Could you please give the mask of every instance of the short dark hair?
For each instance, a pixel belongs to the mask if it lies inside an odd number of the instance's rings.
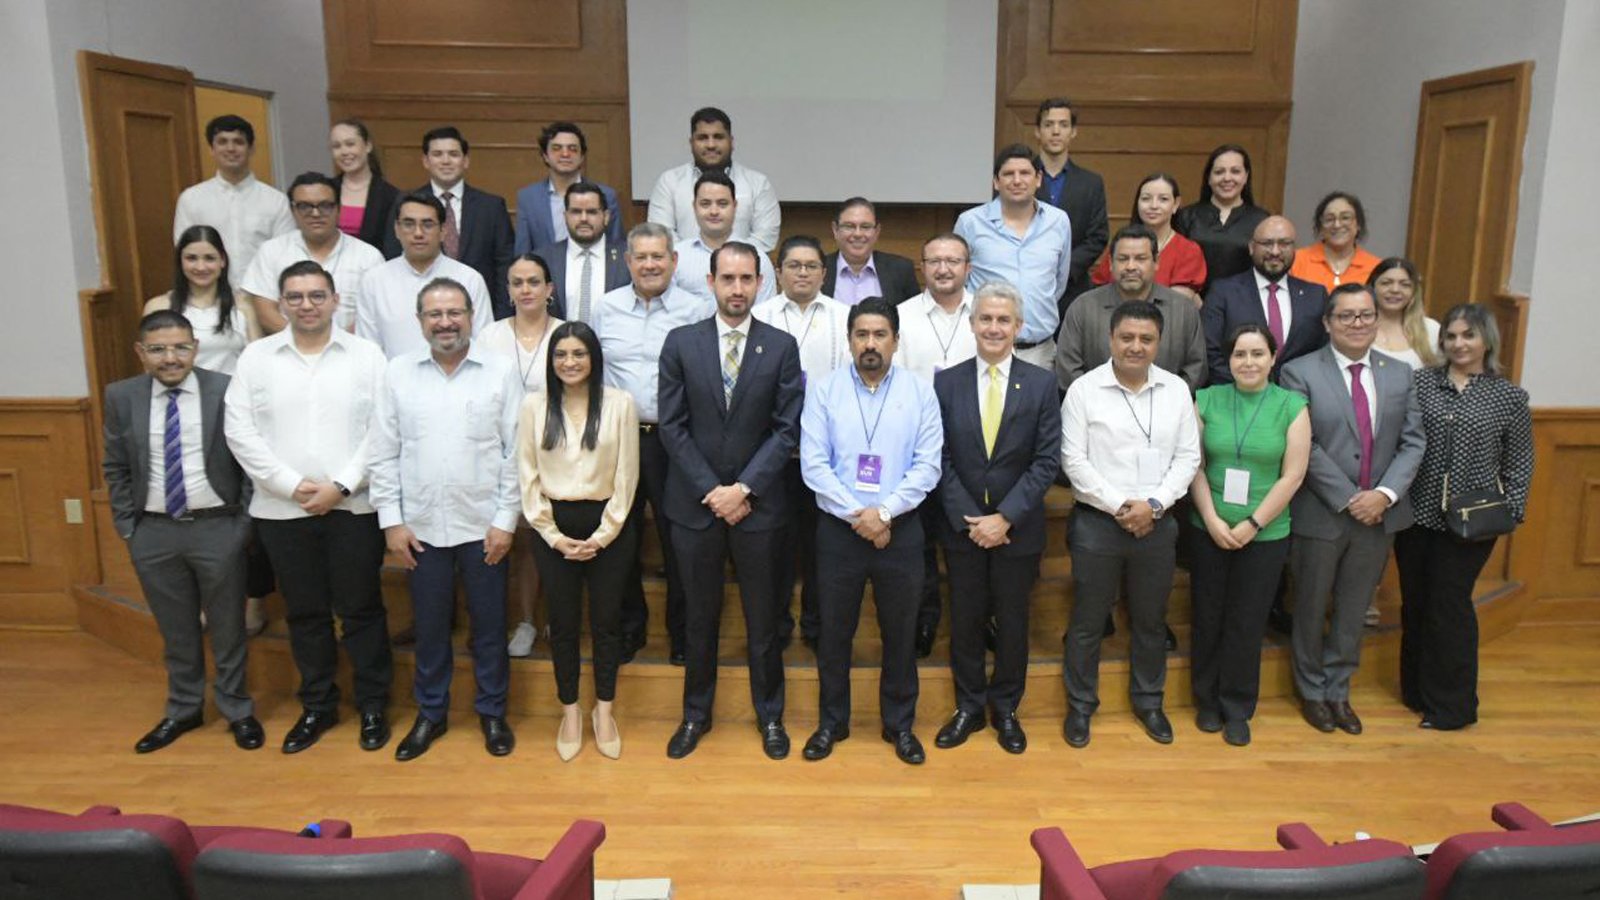
[[[993,175],[997,178],[1004,164],[1013,159],[1023,159],[1029,161],[1036,172],[1042,173],[1044,169],[1042,161],[1038,154],[1031,148],[1023,144],[1015,143],[1002,148],[995,157],[993,169]]]
[[[1064,108],[1069,112],[1071,125],[1076,128],[1077,118],[1076,110],[1071,100],[1063,96],[1058,96],[1045,99],[1037,107],[1035,127],[1042,125],[1043,119],[1050,110]]]
[[[213,144],[217,135],[224,132],[239,132],[244,135],[247,145],[253,146],[255,139],[255,131],[250,122],[240,116],[232,114],[226,114],[213,118],[208,122],[205,131],[207,145]]]
[[[864,207],[872,214],[874,221],[877,221],[876,205],[866,198],[861,196],[853,196],[842,202],[835,214],[834,219],[836,223],[840,220],[843,214],[853,208]]]
[[[1253,172],[1249,155],[1243,146],[1229,143],[1220,145],[1214,149],[1208,157],[1202,173],[1199,203],[1209,203],[1212,199],[1213,193],[1210,183],[1210,173],[1219,157],[1227,153],[1235,153],[1241,156],[1243,165],[1247,178],[1240,195],[1241,201],[1246,205],[1255,206],[1253,195]]]
[[[702,173],[695,182],[692,197],[697,199],[701,187],[708,184],[726,187],[729,191],[732,198],[737,202],[737,191],[733,181],[725,171],[717,170],[710,170]]]
[[[1155,233],[1147,226],[1139,221],[1135,220],[1119,228],[1112,238],[1109,245],[1111,258],[1115,256],[1117,244],[1123,240],[1145,240],[1149,242],[1152,259],[1159,258],[1159,242]]]
[[[1233,330],[1227,337],[1223,346],[1223,355],[1224,359],[1231,357],[1238,341],[1243,335],[1252,334],[1262,336],[1270,352],[1275,356],[1277,352],[1277,343],[1270,330],[1267,326],[1256,322],[1252,322],[1241,325]]]
[[[962,236],[954,232],[942,232],[927,239],[922,246],[925,251],[929,244],[938,241],[953,241],[962,245],[970,263],[971,249],[969,242]]]
[[[749,256],[756,262],[758,276],[760,272],[760,251],[752,245],[746,242],[730,240],[724,243],[710,254],[710,273],[713,277],[717,274],[719,258],[726,252],[738,256]]]
[[[322,186],[331,190],[336,200],[339,196],[339,185],[330,177],[322,173],[313,171],[307,171],[295,177],[288,187],[286,195],[293,202],[294,192],[299,188],[305,186]]]
[[[1138,300],[1132,300],[1120,303],[1114,308],[1110,322],[1109,333],[1114,334],[1121,323],[1126,320],[1134,320],[1151,321],[1156,324],[1158,335],[1164,328],[1164,317],[1159,308],[1153,302]]]
[[[470,293],[464,285],[458,281],[446,276],[440,276],[432,279],[421,288],[418,293],[416,303],[418,315],[422,314],[423,297],[434,290],[452,290],[460,294],[466,300],[466,306],[469,316],[473,311],[473,305]]]
[[[780,244],[778,258],[778,267],[782,266],[792,252],[799,249],[810,249],[815,251],[821,259],[825,255],[821,243],[815,236],[798,234],[788,237]]]
[[[301,260],[288,266],[281,271],[278,280],[278,292],[281,297],[286,283],[290,278],[308,276],[321,276],[326,282],[331,293],[336,291],[333,275],[314,260]]]
[[[547,152],[549,142],[561,133],[572,133],[577,137],[580,147],[580,152],[587,155],[587,142],[586,135],[577,124],[566,121],[557,121],[549,124],[541,130],[538,139],[538,144],[541,156]]]
[[[579,180],[570,185],[563,196],[563,209],[570,209],[570,204],[574,195],[593,194],[598,198],[602,210],[608,209],[604,193],[597,183],[585,180]]]
[[[1365,240],[1368,234],[1366,218],[1363,203],[1354,195],[1344,191],[1337,190],[1329,193],[1320,200],[1314,211],[1312,234],[1318,234],[1321,228],[1321,222],[1328,206],[1335,200],[1344,200],[1351,205],[1356,218],[1357,228],[1356,241],[1360,242]]]
[[[178,328],[187,331],[192,337],[194,333],[192,324],[187,317],[178,312],[168,309],[159,309],[143,316],[138,324],[138,335],[141,340],[147,335],[154,331],[169,328]]]
[[[863,298],[849,309],[847,317],[847,333],[852,331],[856,320],[862,316],[869,315],[881,316],[887,319],[890,324],[892,332],[897,336],[899,331],[899,317],[896,305],[878,296]]]
[[[1329,294],[1324,310],[1323,319],[1327,320],[1333,316],[1338,298],[1345,296],[1357,294],[1366,294],[1372,301],[1375,310],[1376,308],[1376,299],[1372,289],[1362,282],[1347,282],[1337,285]]]
[[[727,113],[719,108],[710,106],[700,108],[691,114],[689,122],[691,135],[698,124],[705,123],[710,124],[714,123],[721,124],[731,135],[732,131],[731,121]]]
[[[428,153],[432,142],[439,140],[453,139],[459,143],[463,156],[470,153],[468,141],[463,137],[461,132],[453,124],[434,128],[425,133],[422,139],[421,149],[424,154]]]
[[[442,225],[446,216],[444,204],[430,189],[424,188],[410,192],[401,196],[395,206],[395,219],[398,220],[402,207],[406,204],[418,204],[427,206],[434,211]]]

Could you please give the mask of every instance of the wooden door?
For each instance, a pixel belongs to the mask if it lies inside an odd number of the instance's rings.
[[[215,117],[227,114],[240,116],[250,123],[254,130],[254,151],[251,158],[251,170],[257,179],[268,185],[276,184],[273,172],[273,148],[271,120],[271,96],[260,92],[216,85],[196,85],[195,90],[196,112],[195,133],[200,149],[200,173],[197,180],[209,179],[215,175],[216,165],[209,152],[204,151],[207,145],[204,132],[206,124]]]

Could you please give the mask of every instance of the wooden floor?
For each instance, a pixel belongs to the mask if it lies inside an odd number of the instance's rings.
[[[875,734],[860,729],[826,763],[805,763],[797,752],[813,722],[791,721],[797,753],[782,764],[765,760],[752,727],[720,725],[689,760],[670,762],[662,752],[674,722],[630,719],[622,697],[623,760],[603,760],[590,744],[576,761],[563,766],[553,753],[553,718],[515,718],[521,745],[509,759],[488,758],[471,717],[457,716],[454,730],[423,759],[404,765],[357,749],[353,724],[343,723],[310,752],[287,758],[273,749],[297,713],[293,700],[274,696],[261,705],[270,747],[252,754],[237,751],[218,721],[151,756],[135,756],[130,745],[161,713],[162,671],[80,632],[0,631],[1,801],[71,810],[98,803],[179,815],[195,823],[251,823],[288,828],[325,816],[350,819],[361,836],[437,829],[462,835],[474,848],[542,856],[573,817],[597,817],[609,830],[596,867],[602,879],[670,876],[679,898],[953,898],[963,883],[1033,883],[1039,876],[1027,835],[1035,826],[1060,825],[1090,865],[1191,846],[1269,848],[1278,822],[1304,820],[1333,840],[1359,830],[1415,844],[1490,826],[1490,804],[1515,798],[1554,819],[1600,811],[1600,599],[1538,602],[1515,630],[1482,648],[1482,723],[1461,733],[1428,733],[1384,687],[1363,687],[1352,700],[1368,726],[1362,738],[1313,733],[1286,699],[1263,704],[1251,748],[1231,748],[1180,719],[1172,747],[1148,742],[1125,713],[1100,715],[1088,750],[1068,749],[1053,718],[1024,720],[1033,744],[1021,758],[1002,754],[986,731],[953,752],[932,749],[936,721],[918,723],[931,758],[921,769],[902,766]]]

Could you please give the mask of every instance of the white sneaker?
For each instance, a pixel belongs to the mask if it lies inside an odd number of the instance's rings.
[[[254,636],[259,634],[265,629],[266,623],[263,611],[263,602],[261,598],[247,597],[245,608],[245,631],[247,636]]]
[[[508,644],[508,654],[512,657],[526,657],[531,655],[537,632],[531,622],[524,622],[518,623]]]
[[[1375,628],[1381,624],[1381,613],[1374,599],[1365,612],[1364,623],[1366,627]]]

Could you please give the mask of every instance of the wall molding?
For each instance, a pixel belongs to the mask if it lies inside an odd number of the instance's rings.
[[[1600,562],[1587,536],[1600,520],[1600,490],[1585,490],[1589,483],[1600,479],[1600,407],[1536,407],[1532,410],[1535,464],[1525,524],[1510,538],[1509,567],[1510,576],[1527,584],[1535,597],[1600,596]]]

